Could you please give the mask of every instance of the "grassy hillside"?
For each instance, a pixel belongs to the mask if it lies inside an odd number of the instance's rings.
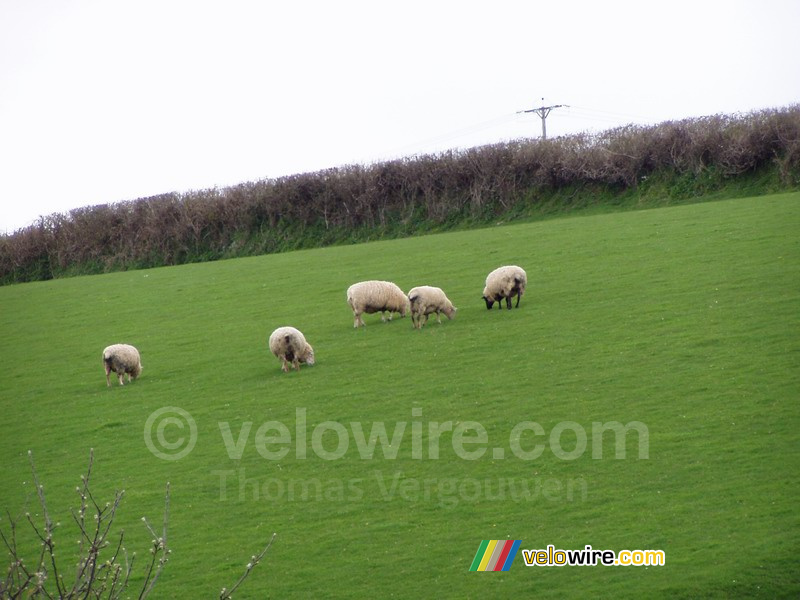
[[[26,455],[32,449],[64,553],[69,554],[77,536],[68,513],[91,446],[95,452],[95,495],[108,500],[116,487],[127,490],[117,522],[125,529],[128,549],[145,551],[149,538],[139,518],[160,519],[166,480],[171,482],[170,560],[158,584],[156,597],[208,598],[235,581],[251,556],[277,531],[272,551],[244,584],[240,597],[511,597],[515,594],[651,597],[797,596],[800,535],[797,498],[800,335],[800,193],[599,215],[200,264],[0,287],[0,405],[6,424],[0,443],[0,508],[38,513]],[[423,284],[440,285],[459,309],[456,319],[414,331],[408,318],[382,324],[376,315],[366,317],[367,327],[354,331],[344,292],[350,283],[367,278],[391,279],[404,289]],[[468,568],[482,539],[522,539],[522,548],[664,549],[666,567],[527,568],[519,556],[508,573],[469,573]],[[179,407],[191,414],[197,426],[196,446],[184,459],[163,461],[148,450],[143,434],[149,415],[165,406]],[[480,297],[486,273],[500,264],[520,264],[528,271],[529,287],[519,309],[487,311]],[[317,365],[284,375],[265,347],[270,331],[288,323],[301,329],[316,350]],[[106,388],[100,357],[104,345],[131,342],[142,351],[144,374],[132,386]],[[592,423],[641,422],[648,432],[646,459],[633,430],[617,450],[613,433],[593,435]],[[373,426],[383,423],[389,437],[402,430],[394,446],[367,447]],[[174,445],[189,432],[170,423],[162,433]],[[269,443],[280,433],[275,422],[285,424],[291,443]],[[544,435],[517,425],[538,422]]]

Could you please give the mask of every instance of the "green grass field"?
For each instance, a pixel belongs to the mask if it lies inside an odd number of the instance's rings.
[[[517,594],[557,597],[796,597],[800,592],[800,513],[797,509],[800,429],[800,193],[581,217],[218,262],[0,287],[0,405],[5,425],[0,441],[0,505],[16,517],[38,511],[26,453],[32,449],[57,530],[58,551],[70,557],[78,535],[68,510],[77,505],[76,486],[94,447],[94,494],[109,501],[118,487],[127,490],[116,524],[125,529],[128,551],[146,551],[149,539],[140,517],[160,522],[166,481],[171,482],[170,559],[155,590],[157,599],[214,597],[238,578],[248,561],[277,531],[275,545],[242,586],[239,598],[512,597]],[[409,317],[382,324],[378,315],[366,315],[367,327],[354,331],[344,292],[353,281],[390,278],[405,290],[423,284],[442,286],[459,310],[455,319],[414,331]],[[663,549],[666,567],[526,567],[519,555],[508,573],[468,572],[482,539],[520,539],[524,548]],[[186,410],[197,424],[196,446],[180,460],[161,460],[145,445],[145,423],[153,412],[168,405]],[[529,286],[519,309],[487,311],[480,297],[487,272],[502,264],[519,264],[528,271]],[[271,330],[286,323],[300,328],[316,350],[317,364],[285,375],[265,344]],[[130,386],[107,388],[100,357],[104,345],[129,342],[141,350],[144,375]],[[596,435],[592,423],[643,423],[650,436],[628,431],[617,459],[614,431]],[[371,429],[382,424],[395,443],[368,448]],[[189,432],[169,423],[162,432],[175,445]],[[279,424],[284,424],[292,441],[278,442]],[[537,422],[545,435],[537,435],[525,422]]]

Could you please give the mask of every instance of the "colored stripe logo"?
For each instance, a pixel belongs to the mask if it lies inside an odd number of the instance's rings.
[[[521,540],[483,540],[478,549],[470,567],[469,571],[509,571],[512,564],[521,544]]]

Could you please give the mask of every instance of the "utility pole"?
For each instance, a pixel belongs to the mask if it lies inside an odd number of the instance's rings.
[[[547,117],[553,109],[563,107],[568,107],[568,105],[556,105],[545,107],[544,104],[544,98],[542,98],[542,106],[538,108],[530,109],[531,110],[518,111],[518,113],[535,113],[541,117],[542,125],[542,139],[545,140],[547,139],[546,132],[546,119]]]

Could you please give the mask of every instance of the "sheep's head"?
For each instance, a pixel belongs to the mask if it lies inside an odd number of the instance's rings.
[[[483,297],[482,297],[486,304],[487,309],[491,310],[495,301],[493,297],[484,295]]]
[[[443,310],[444,314],[449,318],[447,319],[452,319],[457,311],[457,310],[458,309],[451,305]]]
[[[304,362],[308,365],[315,365],[315,357],[313,348],[308,344],[306,344],[306,351],[305,353],[306,357]]]
[[[406,297],[404,297],[404,301],[401,305],[400,309],[398,311],[401,317],[405,317],[407,313],[411,310],[411,304],[410,300]]]

